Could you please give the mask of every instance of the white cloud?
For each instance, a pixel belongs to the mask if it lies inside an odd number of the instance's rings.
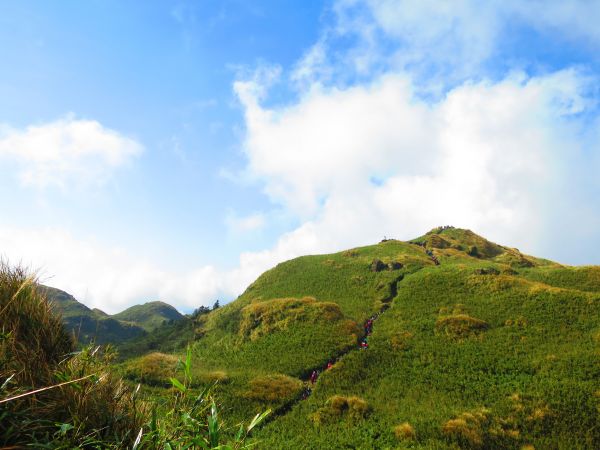
[[[597,24],[600,13],[600,2],[581,0],[535,0],[531,1],[511,0],[491,0],[482,2],[474,0],[441,1],[431,0],[337,0],[333,6],[337,19],[337,25],[333,33],[325,33],[321,47],[328,47],[329,60],[338,59],[331,50],[337,36],[354,36],[358,41],[343,54],[355,67],[358,72],[369,73],[380,63],[395,69],[409,70],[419,74],[421,79],[437,78],[437,82],[452,85],[464,79],[481,77],[484,65],[505,42],[512,42],[521,27],[543,33],[549,45],[566,41],[576,42],[592,49],[600,45],[600,31]],[[502,54],[503,63],[510,63]],[[348,64],[341,70],[347,70]]]
[[[18,163],[18,178],[23,185],[40,187],[57,186],[63,189],[74,186],[104,184],[115,169],[127,163],[143,151],[142,146],[137,142],[101,125],[98,121],[79,119],[69,115],[56,121],[39,125],[31,125],[23,129],[16,129],[4,126],[0,132],[0,157]]]
[[[266,191],[272,199],[305,220],[302,226],[282,237],[274,249],[254,256],[274,261],[310,252],[323,252],[374,241],[385,235],[408,239],[436,225],[450,223],[471,228],[500,242],[546,256],[576,257],[567,250],[560,253],[543,240],[550,234],[556,240],[563,229],[554,226],[556,215],[552,205],[561,200],[567,208],[561,220],[578,239],[591,231],[580,223],[577,209],[589,199],[568,187],[580,166],[597,164],[598,144],[582,150],[580,113],[590,104],[585,95],[590,80],[572,69],[533,79],[523,74],[512,75],[500,82],[467,83],[454,89],[438,102],[429,104],[414,94],[410,78],[401,74],[383,76],[368,85],[343,89],[318,87],[309,89],[295,105],[271,108],[262,107],[258,97],[248,97],[248,92],[261,91],[256,85],[240,95],[246,114],[247,135],[244,146],[248,160],[248,170],[264,183]],[[593,181],[593,172],[579,173],[579,182]],[[587,218],[598,221],[600,213],[597,206]]]

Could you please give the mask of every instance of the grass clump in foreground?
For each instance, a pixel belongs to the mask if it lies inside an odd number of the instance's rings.
[[[91,346],[75,353],[75,344],[63,326],[60,317],[55,315],[36,279],[21,268],[12,268],[5,263],[0,263],[0,446],[12,448],[30,447],[55,449],[62,448],[167,449],[248,448],[247,441],[250,431],[264,419],[268,413],[258,414],[248,426],[240,425],[236,432],[231,432],[217,416],[217,408],[208,388],[199,391],[191,389],[191,350],[179,365],[183,373],[183,381],[173,377],[169,380],[175,392],[160,402],[141,398],[138,388],[134,389],[113,374],[111,367],[115,355],[111,349]]]

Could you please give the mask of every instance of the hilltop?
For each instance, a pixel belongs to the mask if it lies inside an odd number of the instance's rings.
[[[91,309],[78,301],[71,295],[64,291],[46,286],[40,286],[40,289],[61,315],[66,328],[75,335],[80,343],[85,343],[93,341],[99,344],[104,344],[108,343],[119,344],[137,337],[142,337],[165,324],[181,320],[185,318],[175,308],[163,302],[157,301],[131,307],[115,315],[110,315],[96,308]]]
[[[166,303],[159,301],[154,301],[139,305],[135,305],[119,313],[112,316],[114,319],[135,324],[141,327],[149,333],[164,324],[174,321],[182,320],[184,316],[180,313],[172,306]]]
[[[280,264],[263,274],[235,301],[198,318],[193,324],[195,377],[199,383],[217,382],[217,393],[233,422],[270,407],[276,412],[256,436],[265,448],[519,448],[528,444],[538,448],[600,448],[599,398],[600,266],[571,267],[521,253],[518,249],[496,244],[468,230],[442,226],[408,242],[390,240],[329,255],[304,256]],[[160,387],[175,369],[171,355],[155,353],[126,362],[121,369],[127,378]],[[320,373],[314,385],[307,381],[315,369]]]

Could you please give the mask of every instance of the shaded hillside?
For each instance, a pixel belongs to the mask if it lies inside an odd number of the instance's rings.
[[[218,395],[235,420],[272,406],[277,413],[258,434],[264,448],[515,448],[531,444],[536,448],[600,448],[600,363],[600,293],[597,268],[572,268],[523,254],[516,249],[492,243],[470,231],[452,228],[438,228],[410,242],[391,240],[330,255],[306,256],[282,263],[260,276],[237,300],[203,317],[196,323],[197,342],[194,349],[197,380],[219,380]],[[375,317],[365,350],[358,347],[365,334],[365,321]],[[329,360],[331,368],[322,372],[314,385],[306,382],[313,370],[326,368]],[[138,370],[143,363],[138,360],[130,362]]]
[[[41,290],[46,294],[49,300],[62,315],[65,326],[76,338],[79,343],[87,343],[93,341],[100,344],[111,343],[119,344],[137,337],[143,336],[159,327],[164,323],[181,320],[183,316],[174,308],[162,302],[152,302],[132,307],[118,314],[111,316],[98,309],[91,309],[79,302],[71,295],[61,290],[45,286],[40,286]]]

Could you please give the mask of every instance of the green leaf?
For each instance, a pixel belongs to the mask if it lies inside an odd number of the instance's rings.
[[[242,438],[244,432],[244,428],[243,424],[240,424],[240,429],[239,427],[238,433],[237,433],[235,438],[236,442],[239,442]]]
[[[132,450],[136,450],[141,440],[143,432],[143,428],[140,428],[140,430],[132,447]]]
[[[60,423],[59,431],[60,435],[65,436],[68,431],[74,428],[74,427],[72,424],[68,423],[62,423],[61,425]]]
[[[192,350],[190,345],[188,345],[186,354],[185,369],[185,375],[187,380],[191,382],[191,374],[192,354]]]
[[[187,388],[178,380],[175,378],[170,378],[170,382],[171,382],[173,386],[182,392],[186,392]]]
[[[217,447],[219,444],[219,431],[217,411],[216,405],[213,400],[211,407],[211,413],[208,418],[208,422],[209,440],[211,447]]]
[[[248,434],[253,428],[257,426],[271,413],[271,409],[269,409],[261,414],[257,414],[248,426],[246,430]]]

